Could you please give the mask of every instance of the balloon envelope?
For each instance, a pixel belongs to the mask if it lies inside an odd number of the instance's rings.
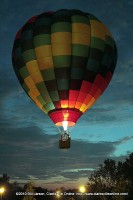
[[[76,10],[64,10],[66,9],[53,12],[47,12],[33,17],[26,22],[26,23],[18,32],[15,39],[13,48],[12,57],[13,65],[17,76],[23,88],[30,97],[42,111],[49,115],[53,122],[58,126],[62,125],[63,122],[67,122],[69,127],[70,126],[74,125],[82,114],[90,108],[105,90],[111,79],[116,65],[117,53],[115,42],[108,28],[99,20],[91,14]]]

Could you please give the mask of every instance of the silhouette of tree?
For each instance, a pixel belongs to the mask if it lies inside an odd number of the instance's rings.
[[[12,196],[11,200],[22,200],[22,196],[20,195],[16,195],[16,192],[24,192],[23,187],[22,187],[15,181],[11,184],[12,188],[11,187],[12,191]]]
[[[5,191],[3,195],[3,200],[6,199],[10,200],[12,197],[12,186],[9,182],[10,178],[5,172],[2,176],[1,178],[0,176],[0,187],[4,187],[5,189]]]
[[[5,172],[1,178],[0,176],[0,184],[9,182],[10,178]]]
[[[98,170],[92,173],[90,177],[89,176],[88,190],[89,192],[106,193],[104,192],[115,193],[128,193],[128,195],[117,195],[107,196],[103,195],[99,196],[96,197],[97,200],[99,199],[106,200],[104,199],[123,200],[129,200],[133,199],[133,153],[131,153],[124,163],[119,161],[117,164],[115,160],[109,159],[105,160],[103,164],[100,165]]]
[[[25,187],[25,192],[28,194],[24,196],[23,200],[36,200],[34,197],[34,195],[35,191],[33,182],[31,182],[27,183],[24,187]]]
[[[132,153],[128,156],[130,157],[125,159],[127,160],[123,163],[123,169],[124,179],[128,182],[129,196],[131,196],[131,199],[133,199],[133,153]]]

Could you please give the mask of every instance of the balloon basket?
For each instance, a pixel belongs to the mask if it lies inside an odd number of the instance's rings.
[[[68,140],[62,141],[64,140],[59,140],[59,148],[62,149],[69,149],[70,147],[70,137]]]

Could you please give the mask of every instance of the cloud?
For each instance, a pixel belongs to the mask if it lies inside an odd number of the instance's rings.
[[[71,149],[67,150],[62,150],[58,149],[58,135],[49,135],[47,134],[36,126],[30,127],[13,128],[9,129],[10,125],[9,123],[8,126],[3,128],[1,126],[0,142],[0,146],[1,158],[0,156],[1,169],[0,174],[5,172],[12,177],[17,176],[19,177],[18,181],[25,180],[37,180],[38,179],[43,181],[48,184],[62,184],[64,180],[72,182],[74,181],[77,182],[80,177],[88,177],[93,170],[97,169],[98,165],[103,162],[106,158],[121,159],[121,157],[116,158],[113,154],[117,147],[121,144],[131,139],[133,137],[125,137],[118,141],[112,142],[101,141],[96,143],[92,142],[78,141],[72,140],[72,144]]]
[[[38,178],[37,178],[33,175],[28,175],[28,179],[31,180],[38,180]]]
[[[1,169],[0,174],[5,172],[12,176],[12,177],[17,176],[24,179],[25,178],[29,179],[30,175],[35,176],[36,179],[41,177],[48,180],[49,179],[60,175],[70,179],[74,178],[78,178],[82,171],[82,174],[91,172],[91,170],[96,168],[98,164],[102,162],[103,160],[111,155],[115,149],[115,143],[107,142],[96,143],[76,141],[72,141],[72,145],[71,149],[67,150],[62,150],[58,149],[58,136],[56,135],[51,136],[41,132],[41,130],[37,127],[28,127],[30,128],[12,129],[10,131],[6,130],[0,135],[0,147],[1,155],[0,159],[1,165]]]
[[[119,144],[117,145],[130,141],[132,138],[133,140],[133,136],[129,136],[125,137],[116,142],[116,144]]]

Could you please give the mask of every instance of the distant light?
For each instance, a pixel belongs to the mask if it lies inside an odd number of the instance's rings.
[[[80,186],[79,191],[82,193],[86,192],[85,191],[85,187],[84,186]]]
[[[5,192],[5,188],[3,187],[1,187],[0,190],[0,194],[3,194]]]
[[[59,199],[60,195],[60,191],[58,191],[60,190],[56,191],[56,195]]]
[[[62,124],[65,132],[67,129],[68,125],[68,121],[63,121]]]

